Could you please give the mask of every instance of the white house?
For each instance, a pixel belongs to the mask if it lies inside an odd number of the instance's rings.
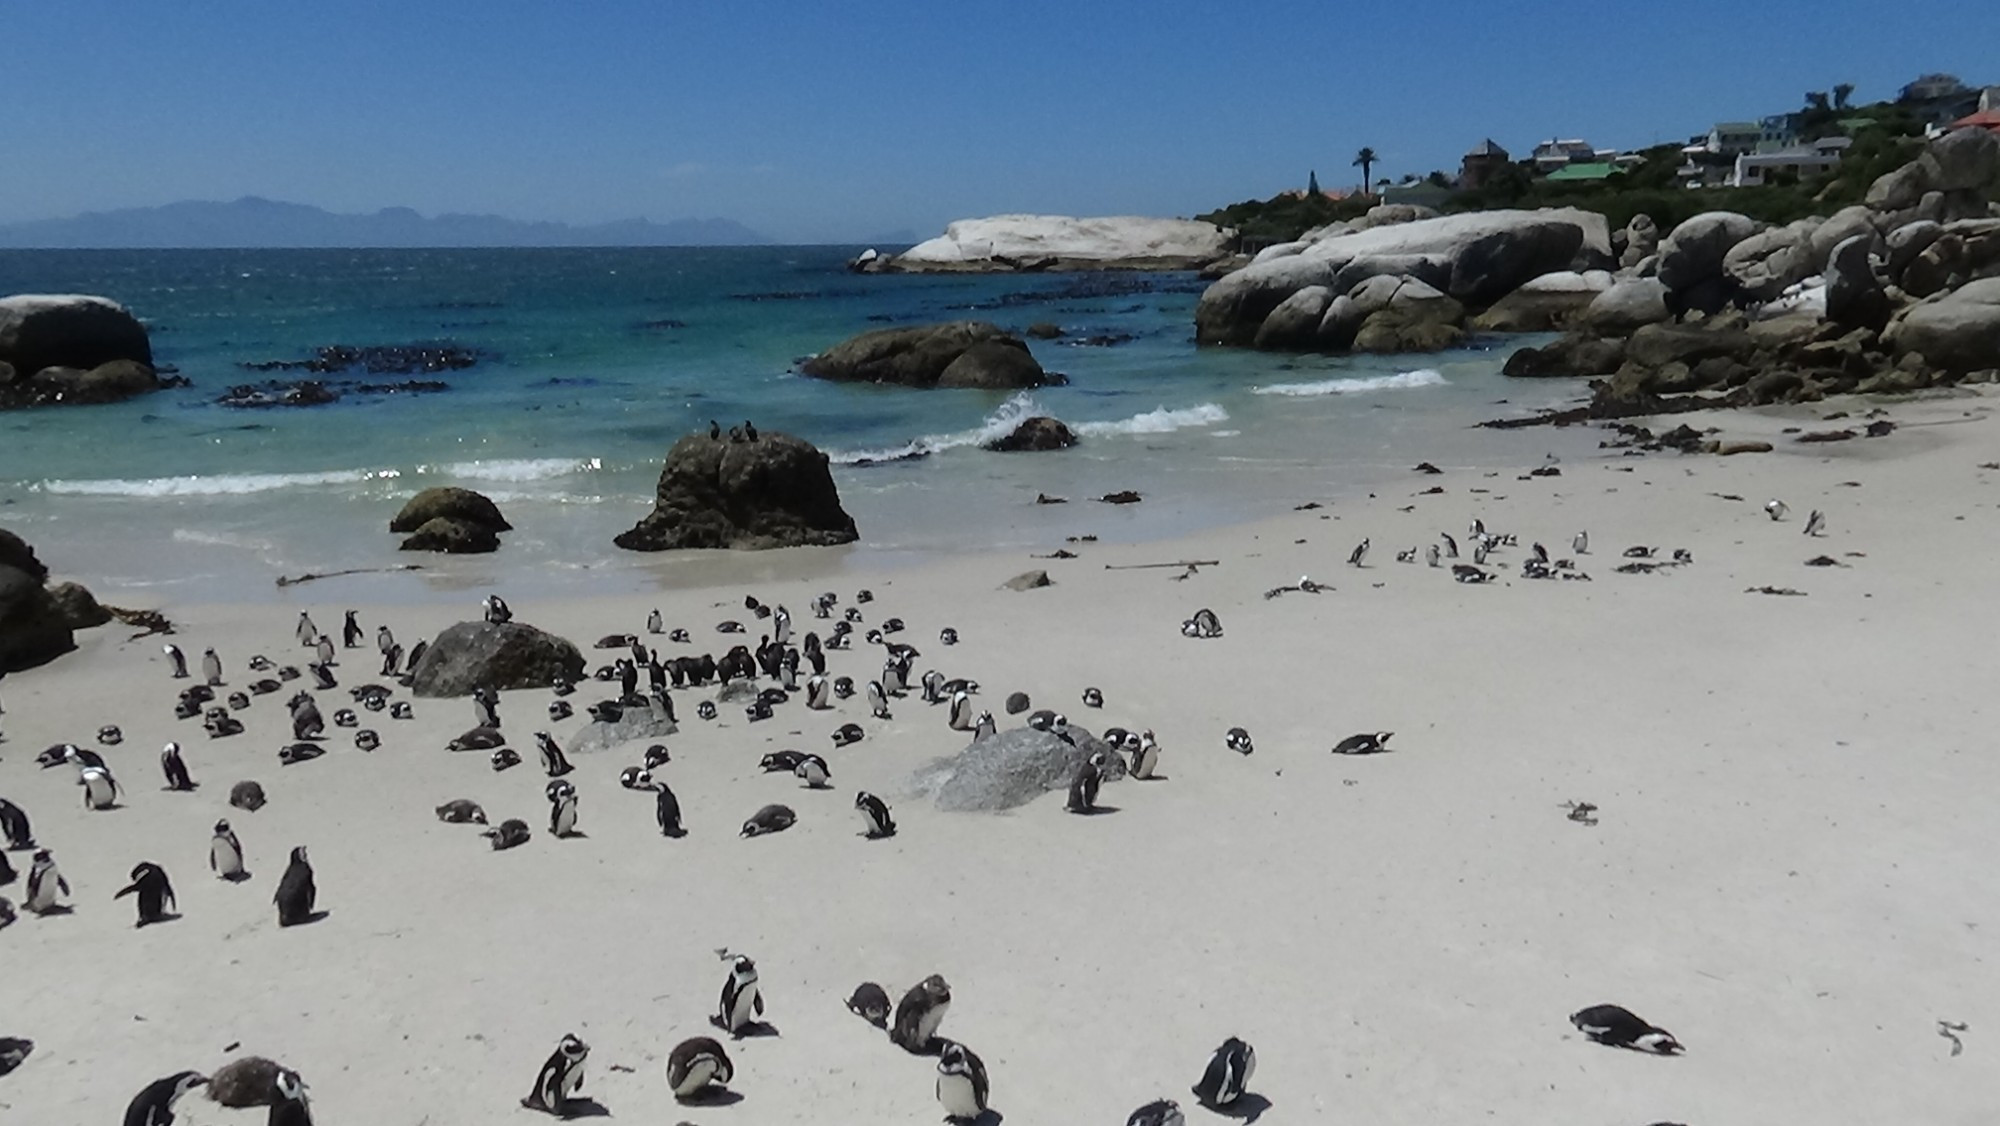
[[[1823,138],[1784,152],[1764,153],[1744,153],[1737,156],[1733,172],[1726,184],[1733,187],[1755,187],[1769,183],[1774,175],[1788,174],[1799,179],[1826,173],[1838,167],[1845,152],[1853,143],[1850,138],[1838,136]]]

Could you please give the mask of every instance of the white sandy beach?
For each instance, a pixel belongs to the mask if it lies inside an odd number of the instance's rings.
[[[910,772],[966,742],[913,693],[878,723],[858,696],[823,714],[787,703],[770,722],[700,721],[686,691],[668,768],[690,834],[663,840],[648,796],[617,785],[641,749],[576,756],[583,839],[552,840],[530,733],[574,734],[586,717],[546,724],[547,691],[506,693],[503,724],[528,762],[504,774],[443,744],[472,723],[465,700],[417,700],[409,723],[363,713],[385,742],[372,756],[330,727],[325,759],[281,768],[283,697],[259,698],[240,737],[214,741],[180,720],[159,642],[115,624],[79,635],[81,650],[0,685],[0,793],[26,809],[75,890],[73,915],[22,918],[1,933],[0,1035],[33,1038],[36,1052],[0,1085],[0,1119],[29,1126],[111,1121],[151,1079],[260,1053],[305,1076],[321,1123],[441,1126],[539,1120],[517,1103],[561,1035],[574,1031],[593,1047],[584,1091],[620,1122],[935,1123],[934,1060],[905,1054],[841,1005],[861,980],[901,992],[936,971],[955,991],[941,1034],[971,1046],[991,1069],[993,1109],[1013,1125],[1111,1123],[1163,1095],[1206,1122],[1188,1089],[1225,1036],[1253,1043],[1264,1122],[1690,1123],[1999,1122],[2000,878],[1991,678],[2000,533],[2000,428],[1989,396],[1968,392],[1886,406],[1899,428],[1886,438],[1800,446],[1779,431],[1866,402],[1676,419],[1778,443],[1771,455],[1565,457],[1560,477],[1524,478],[1545,447],[1530,431],[1508,472],[1461,469],[1178,542],[1078,546],[1069,562],[1006,553],[830,582],[813,577],[560,604],[514,603],[516,616],[587,647],[601,634],[637,632],[653,604],[695,639],[661,654],[726,650],[745,593],[790,607],[805,631],[813,594],[874,589],[865,627],[901,616],[926,668],[977,679],[995,716],[1015,689],[1096,732],[1111,724],[1158,733],[1166,780],[1107,785],[1108,816],[1071,816],[1055,794],[1005,814],[942,813],[905,794]],[[711,1032],[725,946],[757,958],[776,1035],[730,1043],[740,1103],[677,1107],[660,1072],[675,1042]],[[296,610],[335,631],[346,608],[307,583],[296,606],[163,606],[191,658],[214,645],[237,683],[252,653],[297,663]],[[1392,558],[1474,519],[1519,537],[1484,587]],[[124,809],[82,810],[72,768],[38,769],[35,754],[113,722],[127,739],[104,753],[128,790]],[[1565,1017],[1600,1001],[1623,1004],[1678,1036],[1686,1056],[1658,1058],[1587,1043]],[[270,896],[294,844],[311,848],[325,921],[280,931]],[[141,859],[167,867],[183,918],[135,931],[131,901],[111,898]],[[536,827],[532,842],[503,854],[431,809],[460,796]],[[406,644],[478,612],[472,594],[420,607],[359,608],[368,633],[387,620]],[[1523,581],[1518,566],[1535,540],[1562,557],[1579,528],[1590,531],[1589,582]],[[208,874],[209,826],[226,816],[244,841],[253,878],[232,886]],[[757,771],[759,755],[788,746],[828,755],[832,790]],[[1637,576],[1613,571],[1629,544],[1691,550],[1695,563]],[[865,841],[850,805],[858,788],[889,799],[901,833]],[[741,841],[739,823],[769,801],[799,810],[794,830]],[[200,791],[162,793],[157,751],[180,740]],[[1367,729],[1395,731],[1390,755],[1334,757],[1334,742]],[[194,1095],[178,1111],[192,1126],[263,1121]],[[231,782],[261,780],[272,802],[254,815],[226,806]],[[1190,641],[1178,624],[1204,605],[1220,614],[1225,637]],[[872,679],[881,655],[859,641],[829,672]],[[348,655],[342,687],[378,680],[371,647]],[[62,577],[92,578],[46,534],[35,545]],[[1186,580],[1117,564],[1218,560]],[[1056,585],[1018,594],[998,585],[1040,566]],[[1306,573],[1334,590],[1263,598]],[[854,720],[865,742],[833,751],[827,733]],[[1568,821],[1565,801],[1596,803],[1599,825]],[[1256,738],[1247,759],[1222,746],[1237,724]],[[1937,1022],[1967,1023],[1956,1058]],[[1374,548],[1362,569],[1344,563],[1364,535]],[[1816,507],[1828,533],[1800,535]]]

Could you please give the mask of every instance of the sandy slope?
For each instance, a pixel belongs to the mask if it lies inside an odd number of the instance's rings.
[[[912,768],[962,743],[914,696],[880,724],[854,699],[829,716],[788,706],[770,723],[697,722],[687,693],[669,769],[692,833],[670,842],[653,832],[651,800],[615,782],[638,750],[579,759],[583,839],[552,841],[534,761],[504,775],[438,748],[471,719],[464,701],[418,701],[415,722],[378,721],[386,746],[280,769],[283,709],[260,700],[243,737],[215,742],[169,717],[174,691],[156,644],[96,630],[79,653],[5,683],[0,792],[26,807],[75,888],[77,911],[0,931],[0,1034],[34,1037],[36,1055],[0,1084],[0,1110],[19,1123],[109,1122],[146,1081],[184,1067],[214,1069],[231,1043],[287,1061],[310,1081],[321,1121],[440,1126],[532,1119],[514,1104],[564,1031],[591,1042],[589,1092],[619,1121],[932,1123],[933,1063],[894,1048],[840,1005],[864,978],[900,991],[936,970],[958,996],[943,1031],[985,1057],[998,1110],[1012,1123],[1116,1123],[1145,1100],[1187,1094],[1213,1046],[1234,1033],[1256,1044],[1266,1122],[1995,1122],[2000,990],[1991,971],[2000,919],[1991,653],[2000,611],[1992,596],[2000,432],[1980,397],[1895,405],[1889,438],[1802,448],[1777,433],[1808,415],[1727,415],[1731,435],[1780,437],[1772,456],[1569,459],[1553,479],[1460,471],[1181,543],[1081,549],[1074,562],[992,556],[838,585],[875,587],[868,624],[900,615],[929,667],[981,680],[990,709],[1016,688],[1084,723],[1156,729],[1169,780],[1107,787],[1111,815],[1075,818],[1052,796],[1006,815],[943,814],[898,797]],[[727,946],[758,958],[778,1035],[732,1045],[742,1103],[677,1109],[659,1073],[673,1043],[709,1031]],[[252,652],[298,661],[289,610],[267,607],[169,607],[191,656],[215,643],[238,681]],[[1507,581],[1474,588],[1391,558],[1477,516],[1524,544],[1495,558]],[[131,791],[127,809],[83,812],[70,769],[36,770],[33,754],[112,721],[129,739],[106,753]],[[1662,1060],[1584,1043],[1564,1017],[1603,1000],[1623,1003],[1677,1033],[1689,1054]],[[579,641],[640,627],[648,602],[516,605],[518,616]],[[290,845],[311,846],[327,920],[280,932],[269,902]],[[140,932],[113,893],[141,858],[174,875],[185,918]],[[496,856],[469,827],[437,824],[430,807],[460,795],[537,826],[529,846]],[[719,653],[744,588],[663,593],[660,608]],[[1590,584],[1514,578],[1531,540],[1563,556],[1577,528],[1591,530]],[[786,745],[828,753],[836,789],[816,794],[754,768],[759,753]],[[239,827],[255,878],[233,887],[207,874],[208,827],[224,815]],[[891,798],[902,834],[865,842],[849,807],[856,787]],[[1613,573],[1631,543],[1692,550],[1696,563],[1649,576]],[[154,754],[168,737],[183,741],[200,793],[162,794]],[[407,641],[465,615],[464,599],[385,614]],[[549,694],[522,691],[503,701],[505,726],[529,750]],[[792,832],[744,842],[737,824],[769,800],[800,810]],[[1344,734],[1394,729],[1393,754],[1350,760],[1326,752]],[[753,593],[799,614],[825,582],[762,582]],[[253,816],[225,806],[230,781],[264,782],[273,804]],[[1184,558],[1221,560],[1192,578],[1103,566]],[[1222,615],[1224,638],[1192,642],[1177,624],[1202,605]],[[1049,566],[1057,586],[1023,594],[995,588],[1026,566]],[[836,673],[876,676],[876,650],[832,655]],[[182,1121],[261,1123],[191,1098]],[[864,744],[833,752],[826,733],[853,718],[870,730]],[[1222,749],[1223,731],[1240,723],[1257,738],[1249,759]],[[1307,572],[1334,592],[1261,597]],[[1939,1018],[1969,1023],[1962,1057],[1935,1033]],[[1597,803],[1599,826],[1565,820],[1567,800]],[[1773,525],[1759,508],[1770,495],[1789,501],[1792,519]],[[1831,531],[1808,542],[1799,526],[1817,506]],[[1343,564],[1362,535],[1375,543],[1367,568]],[[1077,702],[1086,684],[1106,693],[1102,714]],[[363,651],[342,683],[376,679]],[[343,607],[302,602],[328,628]],[[1806,597],[1744,593],[1770,583]],[[1848,566],[1805,568],[1822,551]]]

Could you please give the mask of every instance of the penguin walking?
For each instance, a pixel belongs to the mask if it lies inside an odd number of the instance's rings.
[[[202,671],[206,683],[210,688],[218,687],[223,684],[221,660],[212,647],[204,650],[202,661]]]
[[[1355,547],[1348,558],[1349,566],[1362,567],[1371,545],[1371,539],[1365,538]]]
[[[172,917],[167,914],[169,907],[177,908],[177,901],[167,873],[156,863],[142,862],[131,869],[130,876],[132,882],[114,895],[114,899],[136,894],[138,920],[136,925],[140,927],[166,921]]]
[[[865,791],[859,791],[856,796],[854,806],[864,826],[864,835],[871,840],[889,837],[895,834],[896,828],[888,807],[879,797]]]
[[[541,765],[548,777],[555,778],[568,774],[574,769],[555,740],[547,732],[536,732],[535,738],[540,756]]]
[[[711,1022],[737,1039],[763,1015],[764,1001],[759,984],[759,977],[754,961],[747,956],[739,954],[733,957],[730,976],[724,981],[719,1000],[718,1012]]]
[[[1570,1015],[1570,1022],[1595,1043],[1664,1055],[1678,1054],[1685,1049],[1670,1033],[1649,1023],[1622,1006],[1601,1003],[1578,1011]]]
[[[168,643],[163,646],[163,650],[170,667],[171,674],[174,679],[184,679],[189,676],[185,654],[175,645]]]
[[[665,783],[656,781],[656,821],[663,836],[677,838],[684,835],[685,831],[682,826],[680,807],[676,796]]]
[[[67,909],[58,906],[58,895],[69,896],[70,889],[49,849],[40,849],[33,854],[22,907],[40,916]]]
[[[305,647],[311,647],[315,646],[320,636],[318,631],[307,612],[301,612],[295,628],[295,636],[300,646]]]
[[[539,1070],[530,1093],[521,1100],[521,1106],[567,1118],[567,1103],[578,1094],[585,1078],[585,1064],[589,1051],[589,1046],[574,1034],[566,1034],[551,1055]]]
[[[990,1092],[988,1074],[982,1060],[964,1045],[955,1042],[946,1044],[937,1066],[936,1094],[948,1121],[972,1121],[983,1115],[987,1109]]]
[[[83,790],[83,804],[86,809],[103,811],[115,808],[121,789],[108,768],[100,765],[86,765],[80,768],[78,781]]]
[[[160,757],[161,765],[166,784],[166,789],[177,792],[192,792],[196,787],[183,760],[179,743],[170,741],[165,746]]]
[[[4,798],[0,798],[0,832],[5,834],[8,849],[23,850],[35,847],[30,821],[24,810]]]
[[[1242,1097],[1255,1070],[1255,1052],[1249,1044],[1237,1037],[1230,1037],[1214,1051],[1201,1079],[1193,1088],[1193,1092],[1204,1106],[1211,1108],[1227,1107]]]
[[[549,833],[559,840],[576,834],[578,796],[575,788],[566,784],[549,795],[551,806]]]
[[[154,1081],[141,1090],[128,1105],[123,1122],[125,1126],[170,1126],[175,1121],[174,1108],[177,1102],[195,1088],[208,1082],[206,1077],[195,1071],[183,1071]]]
[[[220,878],[234,883],[248,878],[242,847],[227,819],[217,821],[212,834],[210,853],[211,870]]]
[[[952,998],[948,984],[941,975],[931,974],[906,992],[897,1005],[890,1033],[891,1041],[913,1054],[921,1054],[931,1050],[937,1038],[937,1031],[950,1006]]]
[[[308,858],[306,847],[302,845],[291,849],[289,864],[279,883],[273,902],[277,906],[279,926],[286,927],[307,923],[313,918],[316,899],[316,888],[314,872]]]
[[[733,1067],[723,1046],[711,1037],[694,1037],[681,1042],[670,1052],[665,1065],[665,1077],[670,1090],[677,1101],[686,1102],[701,1096],[710,1086],[725,1086],[733,1079]]]

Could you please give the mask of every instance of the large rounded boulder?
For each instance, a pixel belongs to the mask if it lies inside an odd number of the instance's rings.
[[[21,376],[30,376],[46,368],[58,367],[88,370],[116,361],[131,361],[151,368],[152,356],[147,330],[125,307],[105,298],[85,295],[19,295],[0,299],[0,361],[12,366]]]
[[[57,598],[45,587],[47,568],[38,560],[32,548],[14,534],[0,528],[0,673],[38,666],[74,648],[73,627]]]
[[[1037,387],[1058,381],[1045,372],[1021,339],[988,322],[962,321],[911,327],[876,330],[853,337],[801,363],[799,371],[808,376],[836,381],[877,383],[916,388],[959,388],[1005,390]]]
[[[1051,791],[1065,789],[1082,763],[1099,750],[1107,753],[1106,781],[1117,781],[1127,773],[1122,759],[1104,743],[1081,729],[1071,725],[1068,740],[1053,733],[1026,727],[1004,731],[976,741],[956,756],[935,761],[912,776],[912,790],[932,797],[939,809],[950,811],[998,811],[1015,808]]]
[[[1657,276],[1669,291],[1680,292],[1722,277],[1725,258],[1735,246],[1758,233],[1762,225],[1749,217],[1732,212],[1712,211],[1695,215],[1678,225],[1660,246]]]
[[[584,677],[585,659],[574,643],[519,622],[493,623],[462,622],[444,630],[429,645],[413,673],[414,694],[425,697],[449,697],[469,695],[475,688],[484,687],[499,691],[548,687],[559,678],[575,683]]]
[[[408,501],[390,523],[390,531],[407,535],[400,549],[464,554],[493,552],[499,547],[499,533],[512,529],[492,500],[479,493],[458,487],[433,487],[422,491]]]
[[[841,504],[826,455],[806,440],[782,433],[764,432],[749,440],[693,434],[683,438],[669,451],[657,489],[655,510],[631,529],[614,538],[615,545],[631,550],[652,551],[691,548],[756,550],[795,546],[829,546],[853,542],[859,537],[853,520]]]
[[[1970,282],[1953,292],[1910,308],[1885,332],[1885,338],[1899,355],[1920,354],[1930,365],[1949,372],[1960,373],[2000,367],[2000,277]]]

